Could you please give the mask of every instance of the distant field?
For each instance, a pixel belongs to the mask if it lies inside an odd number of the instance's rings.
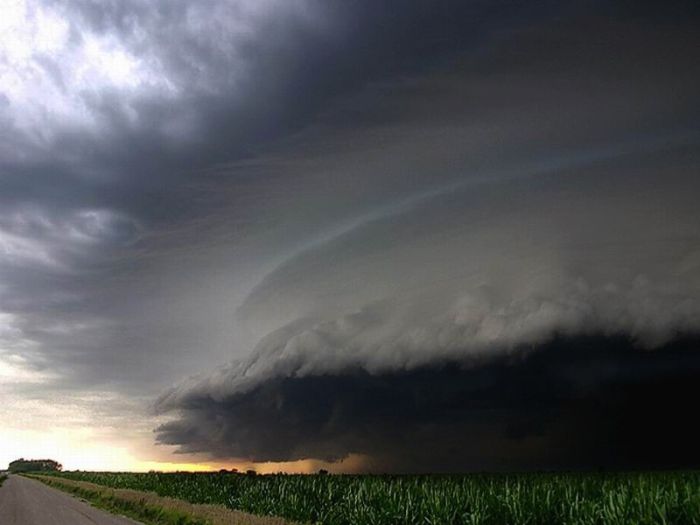
[[[159,474],[64,472],[56,475],[70,479],[90,482],[111,487],[147,491],[196,503],[216,504],[261,515],[273,515],[308,523],[368,525],[399,524],[574,524],[700,524],[700,472],[605,474],[545,474],[434,476],[390,476],[290,475],[251,476],[237,474]]]

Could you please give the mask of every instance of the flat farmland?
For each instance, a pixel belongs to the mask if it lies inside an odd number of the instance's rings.
[[[263,516],[276,516],[303,523],[373,525],[396,524],[573,524],[700,524],[700,472],[617,473],[613,474],[593,473],[484,474],[431,476],[329,475],[250,475],[227,473],[124,473],[65,472],[54,475],[72,480],[88,482],[113,488],[144,491],[197,504],[212,504]]]

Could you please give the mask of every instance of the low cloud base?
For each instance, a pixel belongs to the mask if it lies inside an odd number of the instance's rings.
[[[653,351],[641,349],[625,336],[562,337],[480,362],[445,362],[403,372],[373,374],[357,369],[329,375],[271,378],[252,389],[216,399],[202,392],[181,400],[177,418],[157,429],[158,442],[179,446],[183,452],[203,452],[216,457],[243,458],[255,461],[286,461],[313,458],[335,461],[357,453],[371,457],[368,470],[390,472],[447,472],[485,470],[636,468],[666,468],[700,464],[700,452],[696,447],[700,434],[692,422],[693,402],[700,397],[698,336],[680,337]]]

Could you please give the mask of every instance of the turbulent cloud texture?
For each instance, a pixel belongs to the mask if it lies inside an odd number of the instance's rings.
[[[590,444],[590,456],[544,458],[547,445],[562,448],[566,427],[593,418],[590,404],[607,389],[622,391],[625,410],[641,411],[639,393],[626,391],[650,382],[644,367],[672,367],[658,373],[660,382],[698,369],[693,352],[677,353],[676,337],[700,332],[700,260],[692,182],[666,177],[663,191],[642,165],[627,169],[605,163],[582,181],[582,171],[564,178],[514,181],[455,189],[382,219],[375,219],[303,253],[276,269],[254,290],[240,309],[243,317],[273,319],[284,326],[261,340],[251,357],[224,367],[210,376],[186,382],[159,399],[160,410],[180,409],[183,418],[158,429],[161,442],[184,445],[182,449],[259,460],[287,460],[318,456],[337,460],[353,453],[379,458],[379,469],[439,469],[581,466],[596,459],[609,464],[614,455],[600,454],[610,421],[600,421]],[[538,426],[539,442],[522,441],[518,427]],[[551,415],[561,410],[582,411],[579,419]],[[659,450],[647,458],[649,463],[671,461]],[[655,355],[635,355],[670,345]],[[493,458],[483,451],[488,445],[498,451]],[[619,461],[645,461],[633,454]],[[557,420],[539,429],[541,418]],[[551,360],[546,373],[538,368]]]
[[[112,2],[41,0],[0,0],[0,309],[0,369],[14,370],[12,386],[0,390],[15,401],[56,400],[81,406],[85,398],[124,398],[110,408],[118,417],[162,393],[156,407],[169,421],[156,432],[159,441],[206,454],[257,459],[341,458],[350,453],[371,455],[376,468],[401,469],[390,443],[415,438],[398,449],[412,458],[406,469],[431,469],[431,460],[413,457],[433,439],[458,440],[473,432],[475,442],[460,466],[526,464],[516,405],[469,384],[487,381],[497,391],[524,373],[514,396],[526,398],[542,378],[532,365],[571,354],[582,371],[561,381],[580,381],[601,351],[591,341],[611,350],[616,371],[659,366],[661,383],[695,367],[691,349],[700,316],[700,218],[697,211],[700,71],[697,6],[692,2],[519,2],[465,1],[431,2],[275,0]],[[559,412],[573,397],[557,386],[523,408],[523,413]],[[543,427],[543,442],[553,442],[594,415],[587,407],[581,416]],[[644,398],[619,373],[609,386],[636,407]],[[482,463],[471,453],[487,442],[500,443]],[[379,422],[393,408],[397,415],[391,426]],[[562,447],[561,466],[576,446]],[[287,439],[267,440],[268,427]],[[499,405],[510,415],[497,425]],[[157,425],[139,416],[140,428]]]
[[[257,460],[285,460],[310,457],[339,460],[354,452],[370,456],[364,468],[376,471],[455,472],[480,469],[607,468],[672,467],[697,465],[700,460],[695,444],[699,435],[687,418],[698,391],[697,339],[679,342],[642,354],[624,337],[594,337],[557,338],[535,348],[522,346],[514,356],[481,362],[433,364],[410,370],[372,374],[353,368],[334,375],[284,376],[268,380],[251,391],[220,397],[193,392],[179,404],[186,416],[159,428],[161,441],[182,444],[186,451],[207,452],[219,457],[247,457]]]

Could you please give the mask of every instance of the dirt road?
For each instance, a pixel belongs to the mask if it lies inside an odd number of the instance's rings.
[[[5,525],[138,525],[137,522],[96,509],[74,497],[47,486],[37,481],[17,476],[11,476],[0,488],[0,524]]]

